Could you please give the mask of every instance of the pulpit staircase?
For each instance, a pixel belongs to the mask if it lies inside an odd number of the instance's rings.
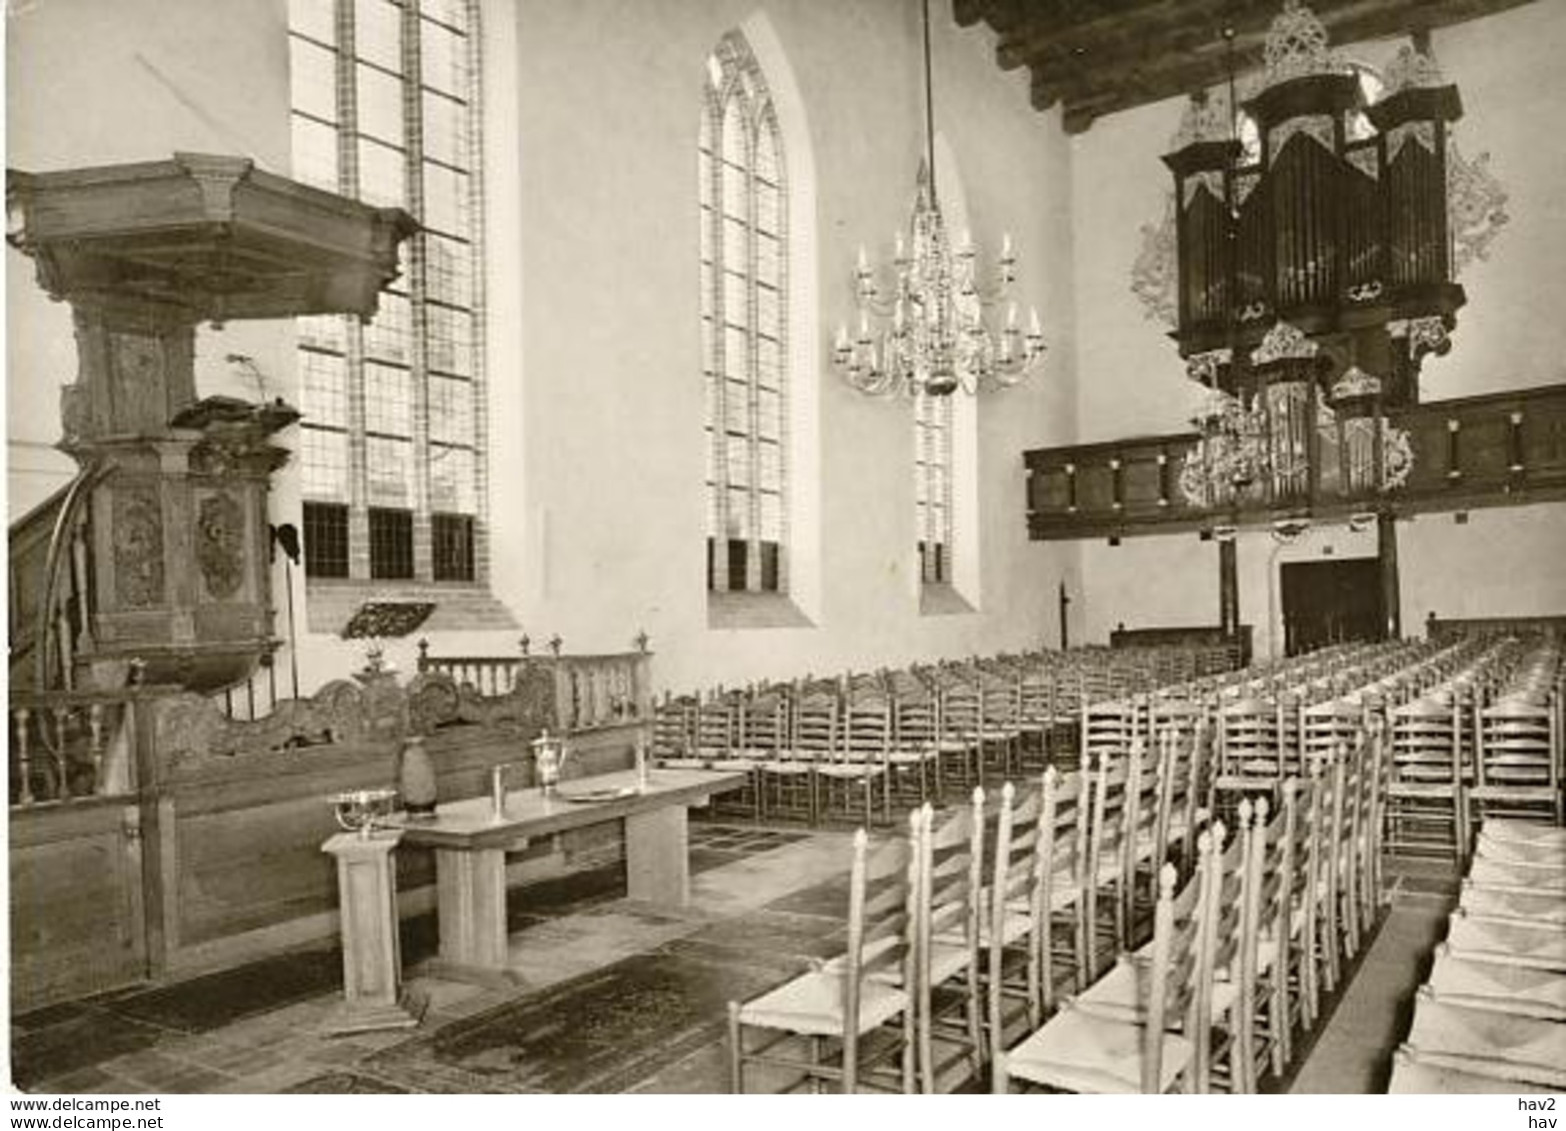
[[[11,690],[42,692],[73,689],[78,685],[77,655],[91,618],[91,570],[89,501],[92,489],[107,473],[100,465],[83,468],[76,476],[10,526],[8,574],[9,613],[8,634],[8,673]]]

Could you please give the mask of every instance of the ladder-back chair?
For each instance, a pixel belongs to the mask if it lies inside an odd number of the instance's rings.
[[[1010,781],[1001,790],[988,897],[988,918],[984,928],[987,985],[986,1016],[990,1055],[1004,1047],[1004,1035],[1009,1022],[1006,1012],[1007,1001],[1020,1002],[1026,1033],[1035,1030],[1041,1022],[1041,946],[1047,946],[1048,925],[1044,918],[1043,889],[1038,873],[1042,856],[1039,843],[1043,802],[1043,789],[1024,790],[1020,795]]]
[[[1145,1013],[1138,1019],[1108,1016],[1070,1000],[1035,1033],[993,1059],[992,1089],[1003,1094],[1014,1080],[1082,1093],[1163,1093],[1175,1089],[1195,1091],[1195,1000],[1209,988],[1198,984],[1201,876],[1196,875],[1176,894],[1177,874],[1173,865],[1166,865],[1160,876],[1148,973]],[[1169,1031],[1183,1022],[1184,1033]]]
[[[871,848],[865,829],[854,834],[845,954],[744,1003],[728,1003],[728,1042],[731,1092],[744,1092],[746,1067],[761,1066],[794,1073],[818,1091],[823,1081],[837,1082],[846,1094],[862,1085],[891,1083],[893,1090],[915,1091],[915,1037],[913,1029],[914,929],[918,885],[917,864],[918,813],[910,815],[909,835]],[[895,1054],[901,1067],[891,1081],[874,1080],[870,1071]],[[778,1047],[804,1039],[808,1052],[806,1059],[772,1052]],[[879,1049],[867,1049],[865,1039],[878,1030],[886,1031],[888,1039]],[[747,1048],[746,1035],[756,1029],[772,1035],[762,1043]]]
[[[817,762],[817,771],[822,781],[824,810],[829,816],[835,809],[848,817],[874,825],[878,815],[889,824],[891,817],[887,780],[892,721],[890,699],[880,680],[871,674],[848,679],[842,698],[842,725],[840,741],[828,757]]]
[[[1390,709],[1389,780],[1387,786],[1386,845],[1389,851],[1402,856],[1432,855],[1448,857],[1460,863],[1467,857],[1471,840],[1462,759],[1462,711],[1456,695],[1442,698],[1431,694]]]
[[[1075,993],[1085,989],[1090,981],[1091,926],[1088,916],[1088,870],[1092,791],[1088,772],[1080,770],[1065,775],[1052,766],[1045,771],[1041,796],[1037,845],[1039,857],[1035,872],[1034,907],[1038,909],[1035,946],[1039,971],[1039,1006],[1046,1017],[1056,1004],[1057,965],[1067,965]],[[1065,943],[1057,945],[1057,927],[1064,929]]]
[[[928,804],[921,808],[916,962],[918,970],[915,1010],[918,1031],[920,1079],[924,1093],[937,1091],[942,1073],[954,1063],[966,1061],[971,1075],[977,1073],[983,1058],[979,959],[983,886],[984,790],[975,786],[968,805],[957,806],[938,819]],[[944,1043],[956,1044],[960,1051],[952,1061],[937,1063],[933,1042],[938,1031]],[[938,992],[956,991],[950,1012],[935,999]]]
[[[1558,826],[1563,824],[1562,759],[1561,703],[1558,694],[1553,690],[1542,696],[1509,695],[1477,711],[1476,739],[1477,781],[1468,794],[1480,817],[1528,817]]]
[[[1292,927],[1290,916],[1291,895],[1288,862],[1289,812],[1286,804],[1271,808],[1266,798],[1257,799],[1247,858],[1246,913],[1245,929],[1247,936],[1240,973],[1242,1002],[1250,1003],[1239,1015],[1253,1071],[1251,1082],[1255,1086],[1264,1053],[1275,1076],[1281,1076],[1292,1056],[1292,1035],[1288,997]],[[1290,779],[1285,785],[1285,798],[1298,789],[1298,779]]]

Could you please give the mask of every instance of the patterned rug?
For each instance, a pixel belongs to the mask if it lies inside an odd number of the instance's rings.
[[[805,964],[802,959],[759,953],[746,954],[718,944],[696,952],[685,941],[657,951],[635,956],[385,1050],[360,1063],[361,1070],[412,1091],[438,1093],[544,1093],[623,1092],[682,1059],[724,1038],[726,1002],[750,997],[796,974]]]
[[[335,1072],[312,1078],[283,1090],[282,1094],[406,1094],[404,1089],[380,1080],[350,1072]]]
[[[629,1091],[702,1050],[720,1045],[725,1036],[727,1002],[751,998],[806,969],[812,959],[831,957],[844,949],[844,882],[836,879],[796,893],[792,907],[771,906],[709,925],[647,953],[636,955],[398,1044],[361,1061],[356,1070],[412,1091],[447,1093],[488,1092],[572,1093]],[[712,1076],[714,1089],[722,1087],[721,1074]]]

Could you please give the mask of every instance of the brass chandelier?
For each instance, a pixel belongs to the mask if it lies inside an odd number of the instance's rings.
[[[1036,309],[1030,310],[1025,331],[1019,324],[1018,306],[1010,296],[1017,263],[1009,235],[1004,238],[994,283],[986,288],[978,282],[977,253],[966,235],[954,246],[941,209],[936,187],[929,0],[923,4],[925,119],[925,153],[918,172],[916,194],[906,239],[898,232],[892,262],[893,285],[884,293],[864,248],[860,249],[855,270],[856,326],[852,336],[846,325],[839,327],[832,362],[850,386],[867,395],[917,394],[946,397],[959,389],[974,395],[982,388],[1013,386],[1026,378],[1046,350]],[[1005,309],[1003,326],[996,332],[987,324],[986,313],[999,307]]]

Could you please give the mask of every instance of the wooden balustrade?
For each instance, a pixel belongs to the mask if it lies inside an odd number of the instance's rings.
[[[508,695],[515,687],[523,671],[531,667],[546,669],[553,673],[555,692],[555,715],[559,727],[567,733],[638,722],[650,718],[650,653],[644,651],[598,654],[561,654],[553,641],[549,656],[529,656],[525,638],[520,653],[514,657],[476,656],[437,656],[430,654],[428,641],[419,641],[418,671],[446,674],[458,684],[471,686],[482,696]]]
[[[574,731],[640,721],[650,716],[649,655],[645,653],[616,653],[601,655],[561,656],[556,665],[557,693],[557,714],[564,729]]]
[[[128,795],[135,792],[144,757],[152,701],[176,690],[168,687],[139,687],[107,692],[13,692],[10,698],[8,723],[10,804],[12,808],[57,804],[100,797]]]
[[[1029,477],[1027,500],[1031,537],[1048,540],[1161,533],[1206,529],[1218,524],[1262,524],[1286,517],[1347,518],[1356,513],[1388,506],[1403,515],[1566,499],[1566,383],[1548,386],[1406,406],[1388,413],[1391,424],[1408,432],[1414,459],[1410,476],[1402,488],[1383,494],[1367,483],[1344,491],[1341,483],[1329,489],[1313,474],[1308,490],[1272,507],[1242,504],[1238,513],[1194,506],[1168,485],[1196,440],[1193,433],[1164,435],[1029,451],[1023,454]]]
[[[422,671],[403,683],[387,671],[331,681],[306,699],[281,699],[263,718],[231,718],[222,697],[155,685],[107,693],[13,691],[10,704],[10,857],[13,999],[28,1008],[152,978],[198,972],[226,962],[262,955],[335,933],[336,886],[319,844],[336,829],[329,797],[340,791],[395,783],[399,750],[409,732],[424,735],[443,800],[480,795],[496,766],[507,766],[513,788],[531,784],[528,745],[545,727],[558,731],[556,675],[577,673],[570,777],[630,765],[635,726],[579,729],[613,709],[616,681],[594,673],[630,669],[624,661],[576,663],[550,658],[522,666],[505,694],[485,695],[442,672]],[[413,899],[434,880],[430,860],[410,860],[400,880]],[[557,845],[563,867],[606,847],[568,834]]]
[[[433,656],[429,654],[428,640],[419,640],[419,654],[417,663],[419,672],[440,672],[448,675],[460,685],[470,685],[482,696],[506,695],[514,688],[519,671],[526,665],[539,659],[527,655],[525,651],[514,657],[478,656]]]
[[[1566,614],[1531,616],[1461,618],[1442,618],[1431,612],[1426,622],[1426,636],[1433,640],[1448,640],[1467,635],[1490,636],[1513,636],[1524,637],[1537,634],[1566,635]]]

